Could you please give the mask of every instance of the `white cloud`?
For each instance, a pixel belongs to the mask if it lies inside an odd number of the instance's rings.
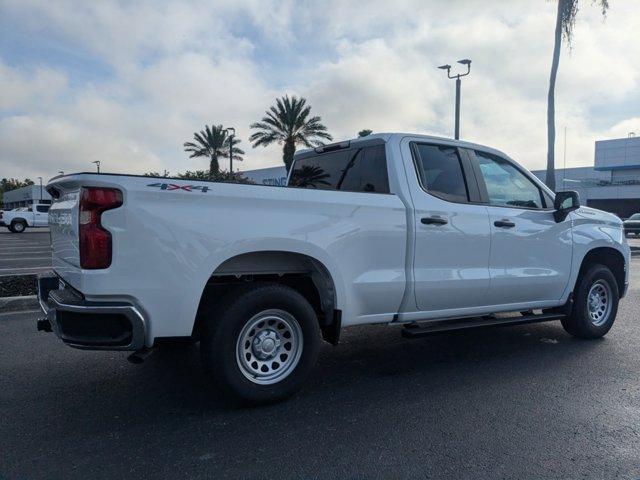
[[[546,156],[546,100],[555,10],[553,2],[474,2],[371,1],[364,9],[359,2],[336,1],[303,3],[291,1],[141,2],[130,3],[21,0],[6,3],[0,29],[19,23],[29,36],[44,39],[37,48],[57,47],[53,61],[0,58],[0,176],[36,176],[89,168],[92,160],[101,160],[106,170],[129,172],[206,168],[206,160],[188,159],[181,146],[196,131],[211,123],[235,126],[247,152],[242,170],[280,164],[280,146],[253,149],[248,145],[249,124],[259,119],[275,97],[287,93],[305,96],[336,139],[354,136],[362,127],[382,131],[413,131],[450,135],[453,129],[453,83],[435,66],[466,57],[473,58],[472,74],[463,80],[462,137],[500,148],[530,168],[543,168]],[[628,99],[638,102],[640,42],[636,39],[640,13],[632,1],[615,1],[604,23],[598,9],[582,1],[571,55],[564,45],[556,94],[558,140],[555,148],[561,160],[563,127],[568,126],[567,165],[588,165],[593,161],[593,141],[640,130],[637,113],[625,114],[613,108]],[[73,55],[75,63],[70,67],[64,55]]]
[[[0,143],[2,147],[3,163],[5,158],[9,160],[3,167],[2,176],[12,177],[27,176],[36,177],[39,172],[43,177],[56,175],[58,170],[73,171],[85,171],[94,169],[90,162],[99,160],[112,171],[131,171],[130,160],[134,159],[154,170],[160,169],[162,163],[158,156],[145,145],[117,135],[97,129],[88,128],[78,123],[70,122],[62,117],[37,116],[14,116],[0,120]],[[21,176],[20,172],[34,172]],[[47,165],[47,170],[42,169],[42,165]]]
[[[65,75],[50,69],[41,68],[29,69],[24,71],[12,68],[0,62],[0,113],[4,110],[13,110],[29,108],[35,103],[40,105],[49,104],[62,94],[67,87],[67,80]]]

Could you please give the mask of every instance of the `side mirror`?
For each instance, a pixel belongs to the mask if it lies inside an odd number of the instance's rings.
[[[565,219],[569,212],[574,211],[580,207],[579,193],[575,191],[562,191],[556,193],[554,203],[554,217],[557,223]]]

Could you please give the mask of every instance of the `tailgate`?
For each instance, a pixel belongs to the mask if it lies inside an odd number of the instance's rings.
[[[53,187],[55,191],[52,196],[54,197],[52,205],[49,211],[48,221],[50,226],[53,261],[54,268],[69,266],[80,267],[79,250],[78,218],[80,185],[79,181],[57,181]],[[52,188],[51,183],[47,188],[51,192]]]

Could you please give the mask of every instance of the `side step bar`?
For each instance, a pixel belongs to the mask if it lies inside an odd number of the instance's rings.
[[[412,323],[405,326],[402,330],[402,336],[406,338],[418,338],[434,334],[467,329],[501,326],[508,326],[549,321],[561,320],[567,316],[561,313],[554,312],[535,314],[531,313],[519,316],[507,317],[501,317],[487,316],[445,320],[431,323]]]

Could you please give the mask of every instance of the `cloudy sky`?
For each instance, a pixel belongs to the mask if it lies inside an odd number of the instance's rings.
[[[184,1],[68,1],[0,0],[0,177],[51,177],[61,170],[68,172],[92,169],[91,161],[101,160],[104,171],[135,173],[166,170],[205,169],[207,160],[189,159],[181,145],[207,123],[235,126],[247,153],[241,169],[245,170],[281,164],[280,146],[252,149],[248,143],[249,124],[259,118],[276,97],[286,93],[305,96],[336,139],[353,138],[360,129],[415,132],[452,136],[453,124],[454,84],[436,66],[467,57],[473,59],[472,74],[463,80],[462,138],[502,149],[530,169],[543,168],[546,155],[546,99],[556,8],[553,1],[536,0],[508,1],[298,1],[240,0]],[[563,46],[556,96],[558,139],[556,151],[562,163],[563,129],[567,127],[567,166],[592,165],[595,139],[626,137],[630,131],[640,132],[640,8],[635,0],[614,0],[605,21],[589,0],[581,0],[572,53]]]

